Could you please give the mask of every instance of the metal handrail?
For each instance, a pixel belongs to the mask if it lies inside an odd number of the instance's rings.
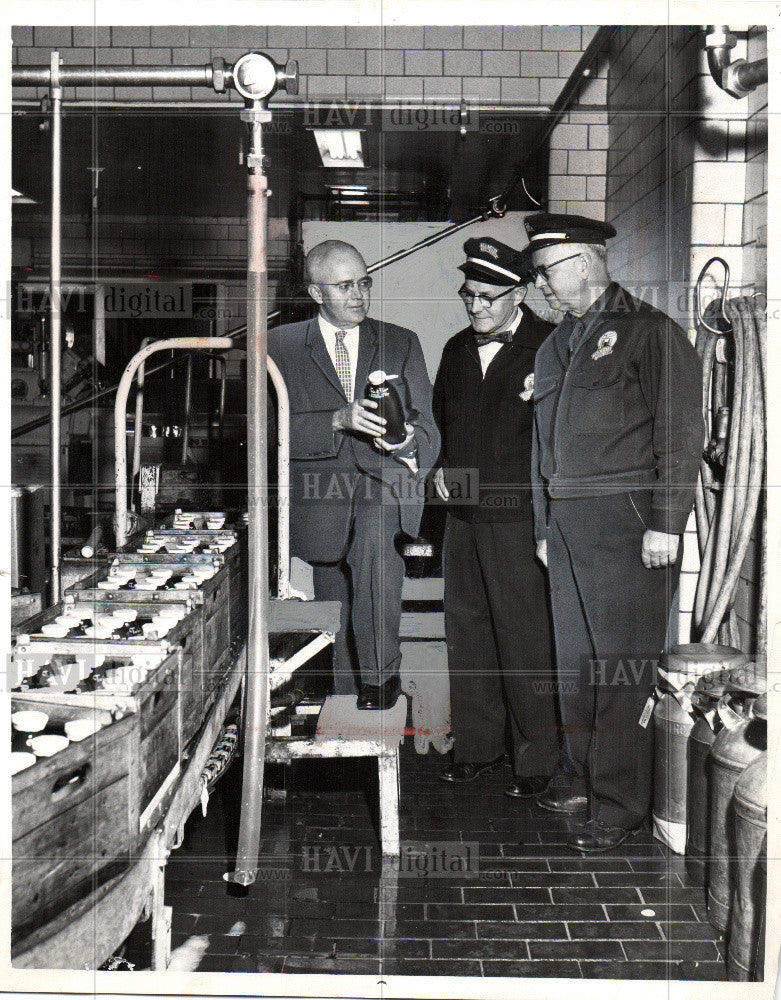
[[[178,337],[152,343],[138,351],[127,365],[117,388],[114,419],[115,473],[115,538],[118,549],[127,542],[128,526],[127,479],[127,446],[126,442],[127,402],[134,375],[141,364],[152,354],[163,350],[194,349],[228,350],[234,346],[233,339],[226,337],[219,338],[205,337]]]
[[[227,349],[233,347],[233,339],[228,338],[177,338],[155,341],[145,337],[141,348],[128,364],[118,386],[115,404],[115,525],[119,525],[121,519],[127,522],[126,474],[127,470],[125,442],[126,426],[126,406],[133,375],[137,372],[137,386],[134,439],[133,477],[140,471],[140,452],[143,406],[143,390],[146,359],[156,351],[175,348],[188,349]],[[277,595],[281,600],[293,596],[290,578],[290,417],[289,397],[283,377],[276,363],[269,357],[267,361],[268,373],[277,396],[278,512],[277,537],[278,568],[277,573]],[[221,406],[224,407],[225,366],[223,367]],[[117,536],[117,546],[123,545],[127,538]],[[120,499],[124,498],[124,508]]]

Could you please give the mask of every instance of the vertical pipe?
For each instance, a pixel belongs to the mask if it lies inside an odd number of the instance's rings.
[[[182,452],[181,461],[183,467],[186,464],[189,441],[189,427],[192,393],[193,363],[192,355],[188,355],[187,360],[184,405],[184,416],[182,432]]]
[[[224,358],[220,358],[221,366],[220,387],[218,417],[218,434],[221,456],[224,442],[224,424],[226,400],[227,372],[227,363]]]
[[[287,599],[291,597],[290,571],[290,410],[288,393],[283,378],[273,359],[268,358],[268,371],[277,396],[277,424],[278,428],[277,443],[278,466],[277,475],[278,491],[277,500],[278,522],[278,566],[277,591],[279,599]]]
[[[61,487],[61,272],[61,145],[62,91],[59,85],[59,52],[51,53],[52,145],[52,176],[51,239],[50,306],[51,313],[50,334],[50,398],[51,420],[50,457],[51,473],[51,592],[52,604],[60,601]]]
[[[137,376],[137,387],[135,401],[135,414],[133,448],[133,458],[131,478],[135,478],[140,472],[140,458],[143,423],[143,409],[145,374],[145,364],[142,360],[138,367]],[[155,338],[147,337],[141,341],[141,349],[145,348]]]
[[[94,346],[93,351],[95,359],[98,363],[105,366],[106,362],[106,345],[105,286],[98,284],[95,288],[94,299],[93,340]]]
[[[248,161],[247,383],[248,449],[248,472],[249,627],[247,650],[245,739],[240,828],[235,871],[229,876],[230,880],[245,885],[253,883],[257,875],[265,754],[265,741],[269,702],[268,679],[268,596],[267,424],[267,289],[266,246],[267,182],[262,163],[262,118],[268,116],[256,101],[251,112],[251,150]]]

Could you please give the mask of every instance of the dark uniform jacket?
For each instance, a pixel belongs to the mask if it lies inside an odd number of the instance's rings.
[[[399,378],[394,384],[400,394],[408,423],[413,424],[419,472],[414,476],[405,465],[374,447],[368,436],[332,430],[332,414],[346,405],[346,398],[316,319],[282,326],[268,332],[268,353],[280,369],[288,392],[290,409],[291,503],[291,540],[293,553],[306,560],[316,562],[337,561],[345,546],[350,525],[353,495],[357,485],[364,490],[374,489],[361,474],[384,483],[399,500],[398,509],[401,529],[412,537],[418,532],[425,495],[425,478],[439,450],[439,436],[431,410],[431,386],[419,340],[411,330],[366,318],[360,325],[354,396],[361,399],[369,372],[380,369]],[[377,489],[377,503],[383,502],[381,490]]]
[[[444,469],[446,482],[453,481],[459,483],[448,502],[448,512],[464,520],[532,520],[530,479],[533,409],[531,392],[535,353],[553,327],[521,304],[522,318],[515,331],[512,343],[503,345],[491,361],[484,378],[473,331],[468,328],[454,335],[445,345],[434,387],[434,415],[442,436],[442,451],[437,464]],[[471,491],[471,502],[464,502],[459,490]],[[477,470],[478,495],[474,476],[457,470]]]
[[[545,504],[543,485],[551,498],[566,498],[642,488],[652,489],[652,505],[647,528],[668,533],[683,533],[692,507],[703,441],[701,363],[682,329],[662,312],[634,297],[614,282],[582,318],[587,327],[569,362],[569,341],[574,317],[566,316],[541,347],[536,358],[534,382],[535,424],[535,536],[544,538]]]

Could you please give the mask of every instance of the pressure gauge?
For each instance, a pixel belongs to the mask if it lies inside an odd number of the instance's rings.
[[[251,52],[240,57],[233,67],[233,81],[237,91],[244,97],[250,100],[259,101],[269,96],[277,88],[277,67],[273,60],[261,53]]]

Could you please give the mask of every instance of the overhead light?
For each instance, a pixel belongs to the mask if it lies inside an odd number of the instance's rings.
[[[12,190],[12,204],[38,204],[35,200],[13,189]]]
[[[361,140],[361,133],[357,130],[313,130],[316,143],[324,167],[341,167],[364,168]]]
[[[327,185],[332,192],[344,195],[360,195],[365,194],[369,191],[367,186],[353,185],[348,186],[340,185]]]

